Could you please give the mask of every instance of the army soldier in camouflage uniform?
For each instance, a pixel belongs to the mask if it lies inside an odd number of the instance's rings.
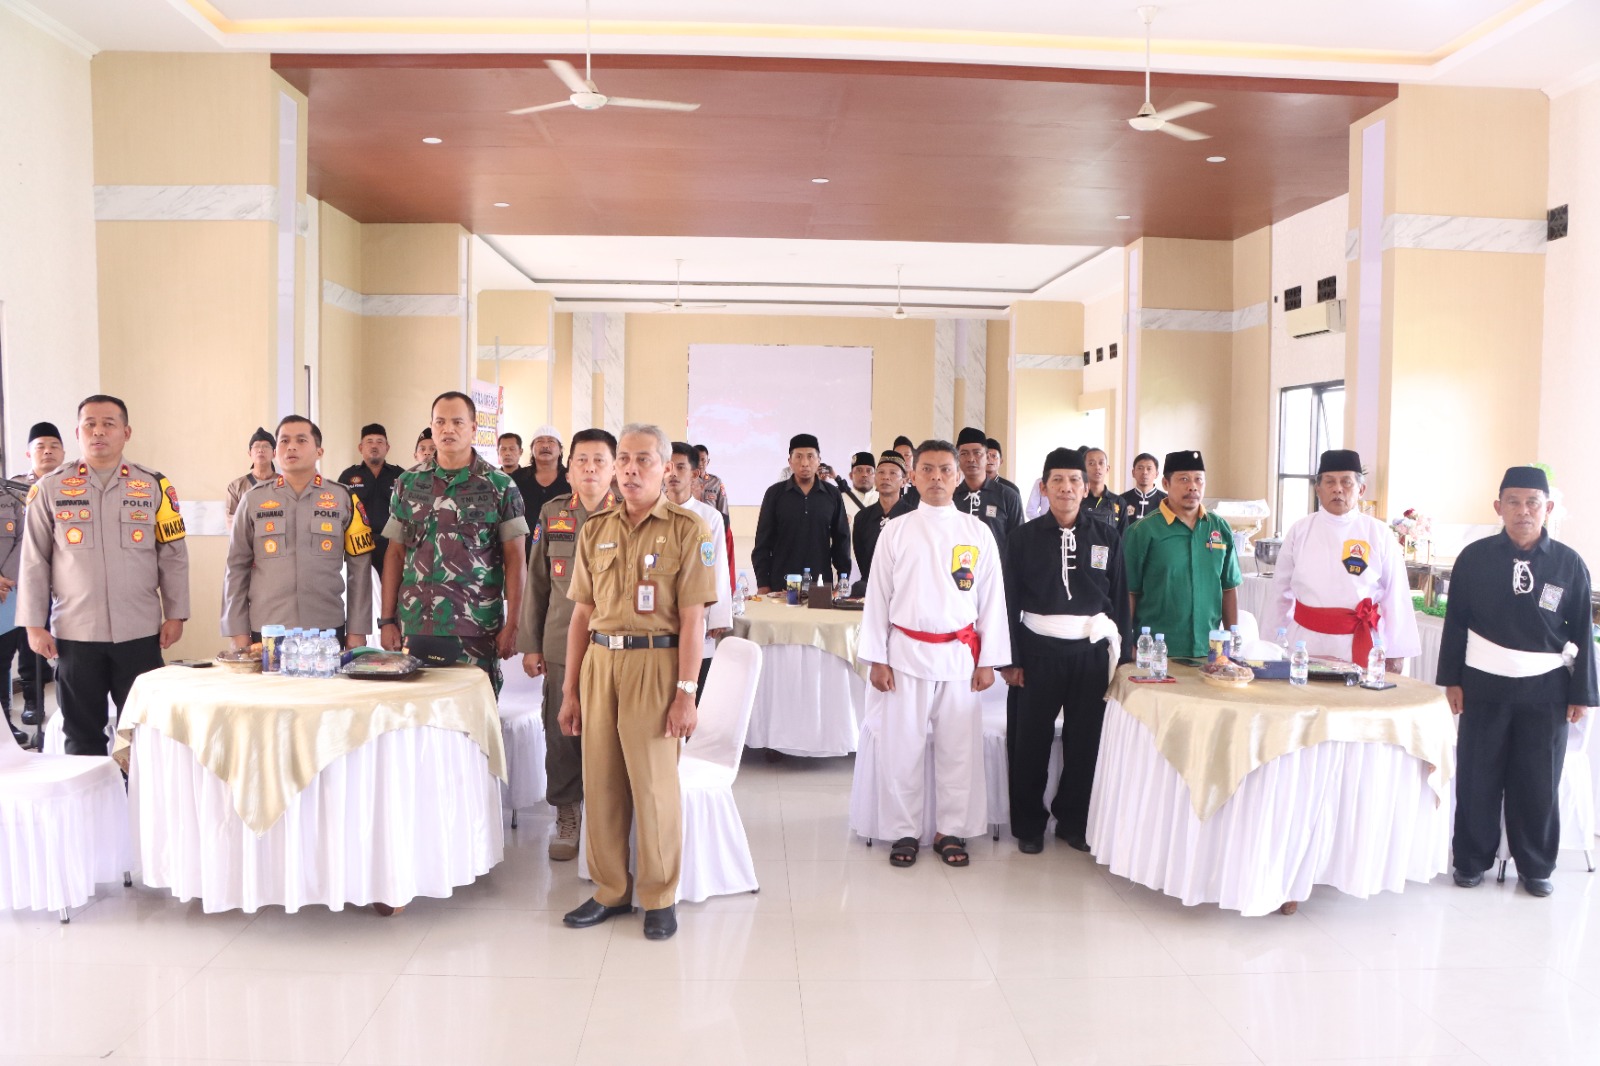
[[[324,479],[315,468],[323,453],[321,429],[303,416],[288,415],[278,423],[275,456],[281,475],[246,491],[239,504],[228,550],[221,624],[222,633],[240,648],[248,647],[266,625],[277,624],[292,628],[332,629],[353,648],[363,645],[372,621],[371,598],[372,569],[366,558],[375,548],[361,503],[350,487]]]
[[[547,850],[552,861],[569,861],[577,856],[583,794],[581,738],[563,734],[558,721],[566,670],[568,632],[574,605],[568,597],[579,533],[588,517],[615,506],[619,499],[610,489],[615,463],[616,439],[604,429],[586,429],[574,435],[567,478],[576,491],[545,503],[533,528],[519,637],[525,672],[531,677],[544,676],[542,715],[546,747],[547,802],[557,808],[556,833]]]
[[[509,477],[478,457],[472,446],[476,425],[476,406],[468,395],[455,391],[440,394],[432,406],[432,434],[438,450],[434,459],[397,477],[384,536],[389,540],[382,581],[383,609],[379,622],[384,649],[399,650],[403,637],[439,638],[424,643],[447,641],[458,662],[479,666],[491,676],[497,695],[501,686],[499,660],[514,655],[523,592],[524,540],[529,531],[522,497]]]

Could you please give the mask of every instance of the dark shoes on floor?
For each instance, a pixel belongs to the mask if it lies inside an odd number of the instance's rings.
[[[1055,831],[1056,837],[1067,843],[1069,847],[1081,852],[1090,852],[1090,847],[1083,835],[1077,835],[1065,832],[1058,825]]]
[[[1554,890],[1553,882],[1547,878],[1525,878],[1519,877],[1519,881],[1525,892],[1536,897],[1546,897],[1552,894]]]
[[[1455,885],[1464,888],[1470,888],[1477,887],[1482,881],[1484,876],[1482,872],[1470,874],[1457,868],[1452,868],[1452,875]]]
[[[39,705],[25,705],[21,715],[22,724],[28,726],[40,726],[43,722],[44,716]]]
[[[663,908],[644,911],[644,935],[648,940],[666,940],[673,936],[677,930],[677,923],[675,915],[675,906],[670,905]]]
[[[1042,852],[1044,844],[1042,835],[1036,837],[1018,838],[1017,846],[1019,851],[1024,854],[1038,854]]]
[[[587,901],[563,916],[564,924],[572,928],[586,928],[600,924],[615,916],[632,913],[634,909],[633,905],[610,906],[602,905],[592,897]]]

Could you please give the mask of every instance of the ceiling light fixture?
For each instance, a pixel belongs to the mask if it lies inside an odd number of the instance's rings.
[[[1216,164],[1226,162],[1227,157],[1218,155],[1206,157],[1206,162]]]
[[[422,138],[423,143],[432,145],[441,144],[442,142],[442,138],[430,136]]]
[[[492,205],[497,208],[508,208],[512,205],[506,202],[496,202]]]
[[[1115,219],[1119,221],[1125,221],[1130,220],[1132,216],[1127,214],[1119,214],[1114,216]]]
[[[823,177],[815,177],[810,180],[815,184],[825,184],[829,183],[830,179]]]

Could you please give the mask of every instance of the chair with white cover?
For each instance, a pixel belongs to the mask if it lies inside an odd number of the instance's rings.
[[[508,781],[502,786],[502,807],[511,812],[511,827],[518,827],[518,811],[538,806],[544,802],[546,787],[545,759],[546,749],[543,721],[543,694],[545,677],[529,678],[521,667],[520,657],[516,657],[505,671],[498,706],[505,752]]]
[[[94,892],[97,884],[126,879],[132,854],[127,796],[121,771],[110,757],[29,754],[18,747],[7,729],[0,732],[0,828],[0,909],[58,910],[63,924],[69,920],[68,908],[82,906]]]
[[[1258,620],[1252,612],[1241,608],[1237,613],[1237,623],[1241,644],[1247,646],[1261,639],[1261,633]]]
[[[1568,740],[1561,778],[1558,787],[1558,807],[1560,827],[1559,850],[1583,850],[1588,872],[1594,872],[1593,841],[1596,829],[1596,804],[1589,750],[1589,736],[1593,714],[1569,725]],[[1497,880],[1504,882],[1510,856],[1509,845],[1502,812],[1502,834],[1497,856],[1499,860]]]
[[[700,902],[712,896],[760,891],[748,840],[732,790],[738,772],[762,667],[762,647],[743,638],[727,637],[719,641],[698,708],[698,722],[691,740],[682,747],[678,769],[681,801],[683,841],[677,901]],[[585,846],[580,838],[579,876],[589,880]]]

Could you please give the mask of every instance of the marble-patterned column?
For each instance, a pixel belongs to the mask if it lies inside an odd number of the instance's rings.
[[[621,313],[608,313],[595,316],[599,321],[596,337],[595,370],[599,376],[602,389],[601,426],[613,434],[619,434],[625,422],[625,315]]]
[[[571,432],[594,426],[593,405],[594,376],[596,368],[596,332],[602,336],[599,347],[603,347],[603,314],[579,312],[573,314],[572,335],[571,401]]]
[[[953,441],[956,429],[954,423],[956,380],[956,320],[939,319],[934,322],[934,363],[933,416],[932,427],[935,438]]]
[[[986,425],[987,325],[983,320],[959,319],[954,322],[955,377],[961,384],[961,409],[958,413],[961,425],[982,427],[993,437],[994,429]]]

